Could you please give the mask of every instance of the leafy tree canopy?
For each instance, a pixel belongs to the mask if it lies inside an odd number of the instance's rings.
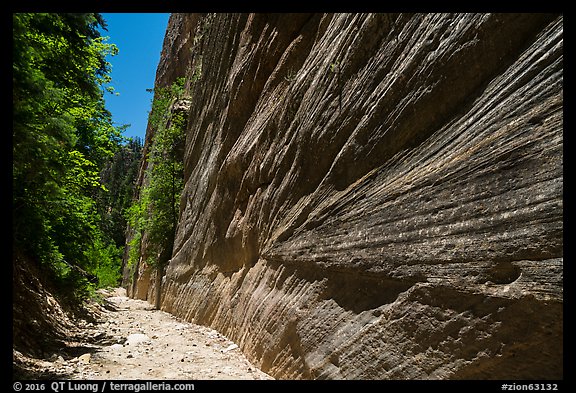
[[[97,274],[104,265],[112,267],[111,258],[119,259],[118,250],[102,227],[102,194],[108,192],[101,178],[102,171],[122,148],[126,139],[122,137],[122,127],[114,127],[110,113],[105,108],[103,96],[108,88],[102,87],[110,81],[111,64],[105,59],[118,52],[117,47],[101,37],[98,28],[107,26],[99,14],[18,13],[13,15],[13,226],[13,249],[37,261],[56,277],[76,291],[86,288],[90,273]]]

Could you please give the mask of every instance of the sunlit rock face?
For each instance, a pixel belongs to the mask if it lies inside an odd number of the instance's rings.
[[[190,101],[184,158],[184,189],[172,258],[163,278],[162,308],[187,320],[210,326],[236,341],[249,359],[275,378],[382,379],[483,379],[562,378],[563,276],[563,17],[543,14],[271,14],[173,15],[170,20],[156,82],[163,86],[184,75]],[[152,299],[154,280],[139,280],[136,275],[133,292]]]

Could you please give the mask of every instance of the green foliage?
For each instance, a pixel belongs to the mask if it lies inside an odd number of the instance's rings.
[[[140,256],[141,250],[142,233],[142,229],[138,229],[140,230],[136,230],[130,241],[128,243],[128,255],[126,265],[130,272],[137,263]],[[128,213],[129,216],[132,213]]]
[[[165,88],[156,89],[151,111],[149,117],[149,121],[154,130],[154,138],[148,154],[148,165],[146,173],[148,184],[140,190],[139,197],[127,211],[127,219],[134,234],[129,244],[128,265],[133,265],[144,255],[146,263],[157,268],[163,268],[170,258],[178,216],[180,195],[183,187],[183,171],[182,156],[185,121],[184,114],[180,112],[175,112],[171,110],[172,105],[184,95],[184,79],[180,78],[172,85]],[[142,250],[142,239],[146,236],[146,250]]]
[[[117,247],[113,244],[106,244],[98,238],[95,243],[85,250],[84,253],[91,267],[91,271],[98,277],[98,287],[115,287],[120,284],[121,276],[121,266],[118,262],[122,256],[122,248]]]
[[[154,92],[154,98],[152,102],[152,108],[149,114],[149,121],[154,129],[159,130],[164,127],[171,117],[170,106],[174,101],[174,100],[182,98],[184,91],[185,78],[178,78],[171,86],[150,90]]]
[[[113,157],[106,162],[100,174],[100,181],[104,189],[99,189],[95,197],[100,217],[100,228],[117,247],[124,247],[127,224],[125,214],[125,210],[130,207],[142,153],[142,143],[140,139],[136,138],[129,141],[118,150]]]
[[[119,265],[120,259],[116,247],[101,228],[101,205],[98,197],[107,191],[100,178],[101,170],[123,145],[122,129],[113,126],[110,112],[105,109],[102,84],[110,82],[110,65],[106,60],[106,56],[116,54],[118,49],[98,33],[98,26],[106,26],[100,14],[13,13],[13,172],[13,245],[15,249],[38,261],[50,271],[59,284],[81,298],[88,292],[94,272],[106,282],[114,282],[114,264]]]

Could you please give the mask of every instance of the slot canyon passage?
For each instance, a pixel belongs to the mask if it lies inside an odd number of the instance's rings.
[[[249,362],[275,379],[563,379],[563,16],[554,14],[175,14],[170,16],[156,75],[155,90],[184,80],[181,94],[168,104],[168,123],[181,114],[185,139],[178,154],[183,165],[183,183],[174,235],[165,234],[170,243],[168,261],[162,272],[144,262],[152,248],[145,232],[138,244],[140,258],[134,264],[124,260],[123,285],[131,298],[148,302],[182,320],[214,329],[236,343]],[[137,186],[146,187],[152,162],[142,159]],[[158,134],[149,122],[143,158]],[[132,229],[126,241],[134,246]]]
[[[160,308],[184,319],[216,329],[236,342],[249,360],[276,379],[517,379],[563,378],[563,16],[542,14],[271,14],[171,14],[156,77],[156,86],[167,86],[184,76],[185,97],[172,105],[172,111],[185,111],[184,184],[171,258],[162,276]],[[141,263],[124,272],[130,297],[156,302],[156,272]],[[155,135],[149,127],[145,143],[150,144]],[[145,183],[143,163],[139,182]]]

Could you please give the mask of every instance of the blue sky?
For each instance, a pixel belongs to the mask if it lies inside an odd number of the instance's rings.
[[[119,54],[107,59],[112,65],[111,75],[112,79],[111,84],[120,95],[116,96],[105,92],[106,107],[112,114],[113,121],[118,125],[127,124],[132,124],[124,133],[125,136],[132,137],[139,136],[144,142],[148,115],[151,105],[152,94],[145,90],[154,88],[154,82],[156,70],[159,60],[168,19],[170,14],[140,13],[101,13],[107,23],[107,31],[101,31],[101,35],[110,37],[108,42],[115,44],[119,50]]]

